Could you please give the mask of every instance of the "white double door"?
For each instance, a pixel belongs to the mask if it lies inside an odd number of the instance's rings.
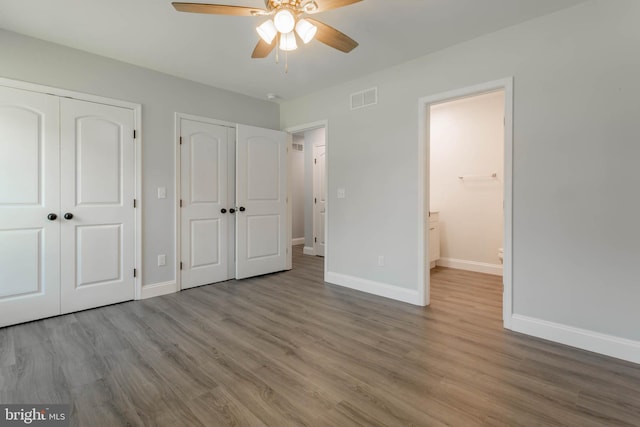
[[[0,88],[0,327],[51,316],[132,299],[134,295],[133,269],[135,240],[133,199],[134,195],[134,152],[133,133],[134,116],[132,110],[4,87]]]
[[[235,278],[240,279],[285,270],[287,266],[288,248],[287,213],[287,135],[283,132],[242,125],[234,128],[196,120],[181,118],[179,123],[181,142],[180,148],[181,168],[181,288],[185,289]]]

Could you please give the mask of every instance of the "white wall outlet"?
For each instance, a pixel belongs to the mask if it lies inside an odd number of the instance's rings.
[[[346,190],[343,188],[338,188],[337,191],[337,197],[338,199],[342,199],[346,198]]]
[[[165,266],[166,264],[166,255],[162,254],[160,255],[158,255],[158,266]]]
[[[158,187],[157,191],[158,197],[158,199],[165,199],[167,196],[167,192],[166,187]]]
[[[385,257],[383,255],[379,255],[381,256],[378,256],[378,266],[382,266],[381,267],[385,265]]]

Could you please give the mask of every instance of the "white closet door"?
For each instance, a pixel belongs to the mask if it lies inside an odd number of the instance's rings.
[[[233,129],[226,127],[203,122],[180,119],[181,149],[181,257],[182,261],[181,282],[182,289],[223,281],[229,279],[228,263],[229,223],[232,217],[230,210],[234,207],[228,203],[228,150],[229,142],[233,137]]]
[[[59,215],[59,102],[57,97],[25,91],[0,87],[0,327],[59,314],[60,308],[59,289],[60,285],[59,266],[60,218],[48,219],[49,214]]]
[[[313,170],[314,178],[314,249],[315,255],[324,257],[325,253],[325,227],[326,205],[326,168],[325,145],[321,146],[314,146],[314,168]]]
[[[286,157],[287,135],[283,132],[241,125],[237,125],[236,202],[238,209],[236,216],[236,278],[238,279],[285,270],[286,266],[287,230],[287,164]]]
[[[135,213],[134,207],[135,183],[134,167],[135,151],[133,135],[134,113],[129,109],[70,99],[61,99],[61,217],[61,307],[63,313],[71,312],[133,299],[135,290],[134,285]]]

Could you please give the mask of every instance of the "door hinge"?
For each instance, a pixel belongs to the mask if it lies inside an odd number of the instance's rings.
[[[133,139],[136,139],[137,137],[137,132],[134,128],[133,133]]]
[[[180,262],[180,270],[183,270],[183,262]]]
[[[133,208],[136,208],[137,206],[137,200],[135,199],[133,199]]]
[[[317,204],[317,198],[314,198],[314,203]]]
[[[180,136],[179,139],[179,144],[182,145],[183,141],[182,136]]]
[[[133,273],[133,277],[136,278],[137,276],[137,269],[134,268]]]
[[[314,242],[318,243],[317,242],[317,237],[314,237]]]
[[[179,205],[182,209],[183,205],[183,201],[184,200],[180,199]]]
[[[317,158],[314,159],[314,164],[317,164]]]

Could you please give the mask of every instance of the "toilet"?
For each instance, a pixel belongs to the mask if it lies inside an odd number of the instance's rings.
[[[504,252],[503,248],[499,248],[498,252],[498,256],[502,265],[503,262],[504,254]]]

